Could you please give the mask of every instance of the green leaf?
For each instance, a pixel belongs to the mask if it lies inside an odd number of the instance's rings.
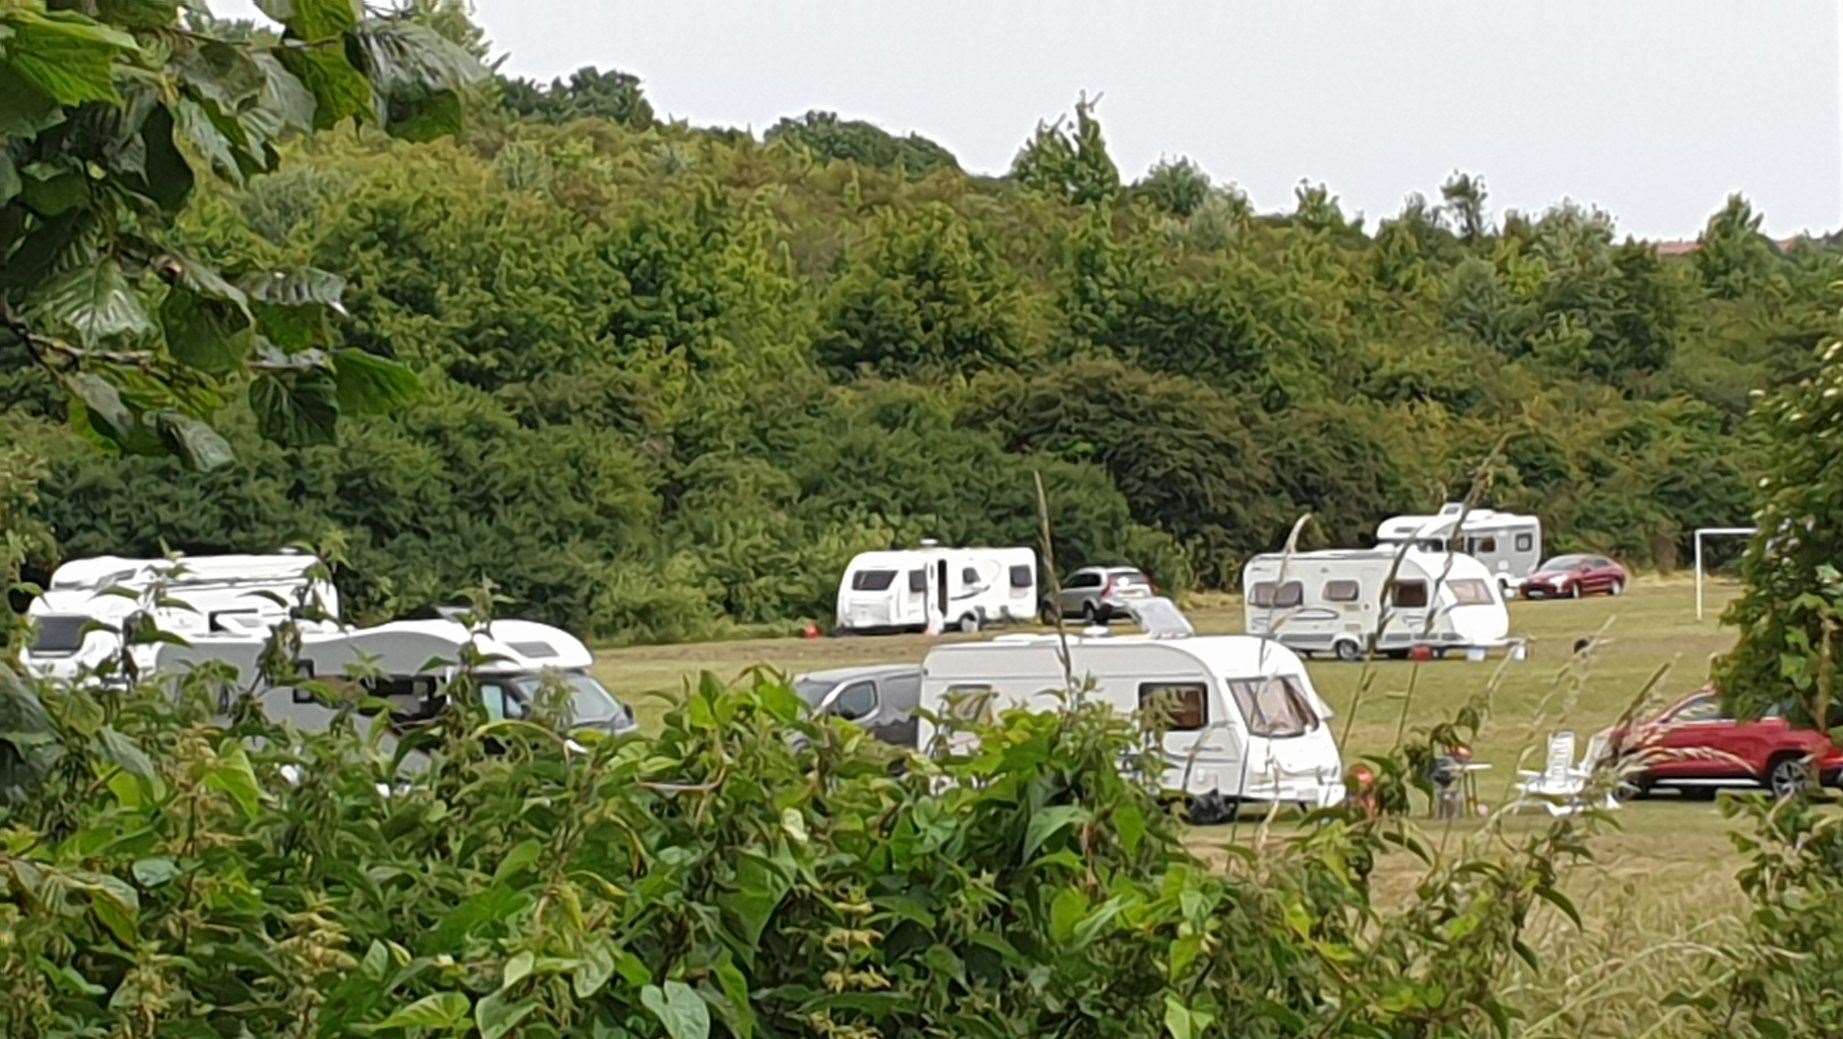
[[[1209,1034],[1209,1026],[1214,1022],[1214,1014],[1187,1007],[1175,993],[1166,993],[1165,1000],[1164,1025],[1174,1039],[1195,1039]]]
[[[508,1033],[526,1016],[536,1009],[537,1004],[535,1000],[512,1002],[504,991],[483,997],[475,1006],[475,1018],[483,1039],[498,1039]]]
[[[196,179],[191,166],[175,142],[176,123],[170,111],[162,106],[156,106],[148,115],[141,132],[145,155],[144,193],[169,214],[177,212],[189,197]]]
[[[311,372],[300,374],[262,375],[253,380],[249,389],[249,399],[260,429],[265,437],[280,443],[297,446],[335,443],[338,412],[336,384],[325,373]]]
[[[1058,805],[1040,809],[1032,816],[1027,830],[1023,856],[1028,859],[1051,837],[1068,826],[1083,823],[1090,817],[1088,809],[1079,805]]]
[[[641,1003],[659,1019],[671,1039],[707,1039],[710,1025],[708,1009],[696,992],[683,982],[674,980],[665,982],[664,987],[649,985],[641,990]]]
[[[248,356],[253,346],[253,319],[241,300],[203,294],[182,284],[171,287],[161,306],[160,315],[169,350],[175,359],[191,367],[210,373],[223,373],[238,367]]]
[[[148,420],[169,451],[179,456],[195,469],[202,472],[214,470],[235,460],[235,452],[227,440],[207,423],[177,411],[163,410],[150,415]]]
[[[518,953],[509,959],[504,965],[502,977],[502,988],[509,988],[530,975],[535,963],[535,954],[527,950]]]
[[[29,10],[9,10],[7,25],[14,31],[5,44],[3,62],[17,75],[62,105],[75,106],[87,102],[120,100],[113,83],[113,64],[139,49],[133,37],[72,12],[35,13]]]
[[[147,888],[156,887],[171,880],[179,874],[179,868],[172,858],[162,856],[138,859],[132,865],[132,871],[138,883]]]
[[[224,132],[222,128],[199,103],[182,98],[173,107],[177,141],[190,147],[191,151],[205,162],[206,168],[234,182],[241,182],[243,172],[235,152],[236,144]]]
[[[615,948],[607,938],[596,938],[584,948],[572,978],[572,990],[578,999],[588,999],[605,986],[615,971]]]
[[[372,92],[370,83],[339,54],[320,48],[282,47],[276,57],[314,99],[313,128],[330,129],[349,117],[362,119],[371,111]]]
[[[128,440],[139,428],[139,420],[123,401],[117,388],[100,376],[88,371],[64,376],[64,384],[68,392],[82,405],[84,416],[96,432],[118,443]]]
[[[90,885],[92,910],[101,922],[126,946],[131,948],[136,944],[137,920],[140,906],[138,895],[133,887],[120,879],[107,875],[95,875]]]
[[[265,137],[273,139],[290,132],[305,133],[313,129],[316,106],[315,98],[299,78],[288,71],[271,53],[254,54],[254,59],[265,78],[257,107],[245,114],[245,118],[261,131]]]
[[[730,920],[737,935],[748,947],[757,945],[768,921],[790,888],[791,880],[773,861],[755,851],[743,851],[738,854],[735,868],[734,889],[717,897],[718,906]]]
[[[135,28],[162,28],[174,26],[178,19],[179,0],[97,0],[97,11],[100,18],[110,23]]]
[[[294,38],[310,42],[326,40],[356,28],[359,24],[360,10],[357,0],[255,0],[258,9],[284,26]]]
[[[1135,854],[1140,846],[1146,833],[1146,822],[1143,811],[1136,805],[1129,802],[1119,805],[1114,811],[1112,817],[1115,830],[1128,854]]]
[[[104,725],[98,733],[102,747],[102,756],[112,764],[138,779],[151,783],[156,779],[156,772],[152,761],[134,741],[108,725]]]
[[[206,787],[226,794],[236,801],[246,817],[253,818],[260,813],[262,793],[247,756],[240,745],[231,744],[228,750],[220,752],[219,759],[204,773]]]
[[[37,293],[35,313],[48,322],[72,334],[81,345],[92,346],[114,337],[143,335],[154,331],[154,325],[142,305],[138,294],[114,260],[105,258],[97,263],[69,270],[45,283]]]
[[[1059,942],[1069,942],[1073,937],[1077,926],[1086,914],[1088,907],[1088,900],[1082,892],[1072,887],[1066,887],[1058,891],[1051,903],[1050,922],[1050,936]]]
[[[55,99],[4,63],[0,61],[0,138],[16,137],[27,138],[64,120],[64,113]]]
[[[365,1031],[380,1031],[388,1029],[425,1028],[441,1031],[453,1031],[466,1022],[472,1008],[467,995],[457,992],[441,992],[424,997],[395,1011],[378,1023],[366,1027]]]
[[[248,275],[239,282],[266,337],[283,350],[292,353],[321,345],[330,335],[326,319],[328,310],[343,311],[339,301],[345,286],[344,278],[312,267],[293,270]]]
[[[16,166],[11,157],[0,151],[0,204],[4,204],[19,193],[23,185]]]
[[[535,863],[543,853],[544,845],[534,838],[523,841],[502,857],[494,873],[495,883],[515,875]]]
[[[48,163],[42,162],[27,165],[20,170],[23,175],[19,195],[20,199],[41,217],[54,217],[82,207],[89,201],[88,181],[81,173]]]

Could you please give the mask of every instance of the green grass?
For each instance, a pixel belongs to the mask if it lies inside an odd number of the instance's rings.
[[[1409,729],[1450,717],[1477,694],[1490,689],[1487,720],[1474,747],[1476,759],[1493,767],[1481,775],[1480,796],[1489,805],[1505,804],[1518,768],[1538,768],[1549,732],[1572,728],[1580,743],[1618,717],[1660,669],[1668,669],[1651,696],[1652,711],[1705,683],[1711,657],[1730,646],[1734,635],[1714,620],[1736,592],[1732,585],[1712,586],[1705,620],[1695,620],[1693,584],[1688,578],[1641,578],[1620,598],[1512,603],[1512,632],[1530,639],[1531,653],[1524,662],[1384,661],[1363,665],[1324,660],[1309,665],[1314,682],[1336,711],[1339,733],[1349,724],[1345,761],[1390,750],[1403,720]],[[1659,797],[1625,806],[1615,814],[1617,828],[1590,839],[1594,860],[1571,873],[1565,887],[1588,921],[1582,930],[1554,915],[1537,923],[1535,945],[1544,960],[1541,971],[1521,971],[1514,982],[1532,1017],[1519,1031],[1528,1036],[1673,1035],[1677,1021],[1658,1007],[1661,996],[1708,979],[1713,948],[1736,927],[1746,907],[1733,877],[1741,862],[1727,837],[1729,826],[1713,802]],[[597,676],[636,707],[643,728],[653,729],[687,682],[706,669],[729,681],[760,665],[786,673],[882,662],[917,661],[941,638],[908,636],[764,639],[599,650]],[[1235,595],[1197,596],[1186,609],[1201,634],[1230,633],[1241,630],[1241,602]],[[1379,869],[1380,898],[1408,891],[1424,867],[1400,854]],[[1192,846],[1207,857],[1225,842],[1260,840],[1261,827],[1246,825],[1193,830]],[[1545,814],[1513,817],[1508,831],[1546,824]],[[1573,644],[1583,637],[1597,639],[1593,651],[1573,660]],[[1461,842],[1479,828],[1468,821],[1443,836]]]

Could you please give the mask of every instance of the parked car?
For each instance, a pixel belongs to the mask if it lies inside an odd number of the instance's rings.
[[[820,671],[796,676],[793,685],[795,691],[815,713],[835,716],[864,728],[879,741],[902,748],[915,746],[917,725],[916,711],[920,697],[922,668],[914,664],[885,664]]]
[[[1721,786],[1758,784],[1769,788],[1777,796],[1788,796],[1809,782],[1813,763],[1819,781],[1833,785],[1843,773],[1843,753],[1825,731],[1793,726],[1781,710],[1755,720],[1739,720],[1726,716],[1716,691],[1706,688],[1679,701],[1654,718],[1624,730],[1613,729],[1608,743],[1628,765],[1627,783],[1641,794],[1657,787],[1676,787],[1688,792],[1710,792]],[[1835,709],[1831,722],[1843,721],[1843,709]]]
[[[1082,568],[1070,573],[1061,583],[1059,594],[1044,601],[1040,614],[1045,623],[1052,623],[1058,615],[1073,618],[1078,617],[1090,624],[1107,622],[1117,617],[1130,617],[1130,604],[1159,594],[1151,579],[1137,568],[1122,566]]]
[[[1616,596],[1622,594],[1629,582],[1629,575],[1622,565],[1604,556],[1588,554],[1575,554],[1554,557],[1544,562],[1518,587],[1522,596],[1529,599],[1552,598],[1580,598],[1586,595],[1601,593]]]

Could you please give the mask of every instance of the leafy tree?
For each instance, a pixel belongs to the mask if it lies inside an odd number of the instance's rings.
[[[1694,262],[1708,291],[1715,297],[1733,299],[1775,284],[1780,267],[1778,248],[1760,230],[1764,214],[1757,213],[1739,193],[1730,196],[1722,210],[1711,216],[1699,240]]]
[[[850,161],[866,167],[893,170],[911,176],[922,176],[938,170],[958,170],[959,166],[952,153],[937,143],[913,133],[901,139],[865,121],[840,120],[835,112],[809,111],[801,119],[783,118],[764,134],[765,143],[781,142],[807,151],[824,161]]]
[[[935,375],[1019,364],[1026,351],[1016,317],[1020,299],[1014,276],[985,236],[944,206],[931,205],[907,218],[893,213],[881,219],[828,296],[824,331],[816,345],[820,359],[830,366],[846,372],[865,370],[891,376]]]
[[[1839,658],[1843,656],[1843,522],[1843,453],[1837,450],[1837,438],[1843,435],[1843,343],[1833,341],[1821,349],[1822,366],[1816,375],[1764,398],[1754,412],[1766,445],[1755,523],[1759,531],[1750,544],[1740,567],[1746,589],[1723,618],[1741,631],[1738,643],[1715,667],[1715,680],[1729,704],[1749,717],[1788,703],[1799,720],[1825,725],[1829,707],[1843,703],[1837,681]]]
[[[1211,195],[1211,185],[1209,176],[1188,158],[1181,157],[1174,161],[1161,158],[1132,188],[1135,195],[1146,199],[1159,209],[1177,217],[1189,217],[1202,207]]]
[[[231,399],[245,396],[265,436],[293,442],[326,441],[339,414],[380,411],[399,404],[415,385],[404,368],[359,350],[330,350],[329,313],[337,311],[344,281],[321,270],[218,269],[185,250],[171,230],[202,179],[235,182],[277,168],[283,139],[352,121],[373,124],[404,138],[424,139],[453,131],[461,124],[463,95],[481,74],[474,59],[417,21],[403,16],[363,16],[355,0],[271,0],[263,5],[282,34],[219,33],[181,27],[179,0],[141,0],[125,3],[46,6],[39,2],[14,3],[0,13],[0,255],[0,328],[67,391],[75,425],[116,448],[137,453],[176,451],[201,468],[225,464],[233,450],[207,422]]]
[[[1483,177],[1455,171],[1441,187],[1441,194],[1445,208],[1451,212],[1460,237],[1467,242],[1475,242],[1489,232],[1485,206],[1488,197]]]
[[[1099,98],[1091,102],[1084,95],[1075,106],[1076,125],[1072,136],[1060,118],[1053,123],[1039,123],[1035,133],[1013,160],[1010,176],[1025,188],[1078,205],[1093,205],[1113,200],[1120,193],[1120,180],[1117,168],[1108,153],[1098,120],[1092,115]]]
[[[555,79],[547,86],[522,78],[500,78],[500,95],[504,106],[518,116],[558,123],[587,118],[598,118],[635,129],[645,129],[655,124],[654,110],[645,97],[638,76],[612,69],[604,72],[592,65],[573,72],[567,80]]]

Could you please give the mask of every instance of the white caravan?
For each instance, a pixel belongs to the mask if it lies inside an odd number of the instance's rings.
[[[159,629],[187,639],[212,634],[260,638],[274,625],[290,618],[299,604],[312,603],[330,616],[338,616],[338,595],[331,582],[313,573],[322,563],[310,554],[285,553],[270,555],[229,555],[142,559],[107,556],[69,561],[54,570],[46,592],[31,602],[26,613],[36,629],[35,640],[21,651],[20,661],[30,674],[68,681],[96,669],[120,653],[119,629],[137,614],[147,613]],[[144,670],[151,666],[154,647],[150,644],[136,648],[136,664]]]
[[[1332,710],[1317,694],[1297,654],[1270,640],[1247,636],[1105,635],[1096,633],[1066,640],[1075,684],[1121,713],[1140,716],[1148,707],[1162,712],[1163,788],[1199,802],[1275,801],[1320,807],[1342,801],[1341,762],[1331,726]],[[1013,635],[986,642],[937,645],[924,659],[918,751],[933,752],[939,730],[928,718],[975,710],[995,712],[1014,707],[1035,711],[1059,711],[1065,706],[1065,674],[1055,635]]]
[[[1426,552],[1409,547],[1262,554],[1251,559],[1242,570],[1246,632],[1272,637],[1303,653],[1330,653],[1351,661],[1375,652],[1402,653],[1422,644],[1439,652],[1503,648],[1510,644],[1508,611],[1495,576],[1478,560],[1460,553]]]
[[[495,719],[528,717],[549,683],[566,699],[570,729],[594,728],[617,734],[634,730],[633,714],[589,673],[594,658],[583,642],[553,626],[522,620],[495,620],[479,633],[454,620],[408,620],[368,628],[304,633],[295,664],[304,676],[336,680],[352,675],[369,694],[388,701],[399,726],[431,718],[445,705],[443,690],[460,670],[471,646],[475,677],[488,714]],[[258,661],[267,638],[219,634],[198,637],[186,645],[160,644],[153,670],[167,675],[212,662],[230,665],[238,688],[253,688],[269,718],[308,731],[324,731],[335,711],[298,687],[269,687],[260,681]],[[228,688],[220,707],[228,710]]]
[[[1478,559],[1491,571],[1503,590],[1512,591],[1539,566],[1542,558],[1541,524],[1538,517],[1476,508],[1466,512],[1463,503],[1448,502],[1437,515],[1401,515],[1382,521],[1375,535],[1380,545],[1410,544],[1429,552],[1456,550]],[[1456,540],[1453,534],[1463,512],[1465,518]]]
[[[973,632],[990,623],[1034,620],[1038,611],[1036,554],[1029,548],[952,548],[925,542],[916,549],[863,552],[852,559],[841,580],[836,602],[836,628],[851,632],[925,630],[933,626]]]

